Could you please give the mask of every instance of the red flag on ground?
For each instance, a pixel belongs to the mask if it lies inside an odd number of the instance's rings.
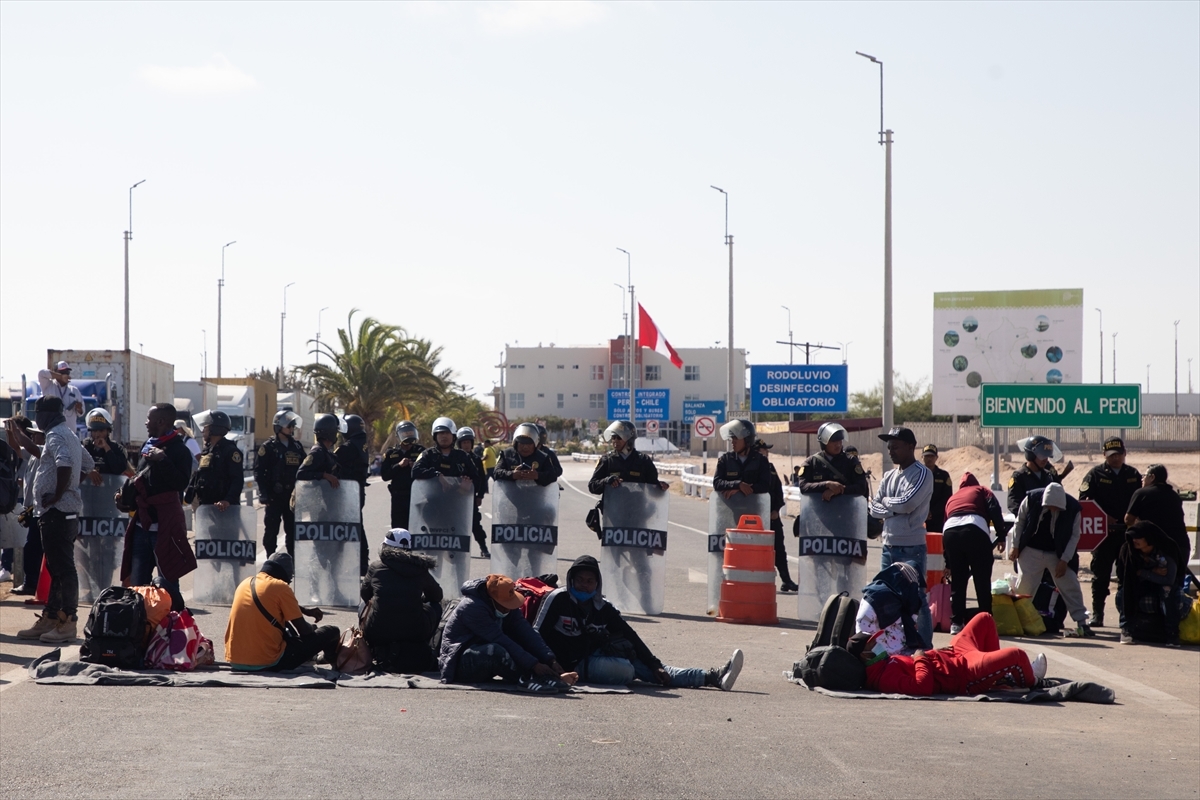
[[[683,360],[660,332],[649,315],[639,302],[638,307],[639,313],[638,326],[639,324],[638,338],[639,346],[647,347],[670,359],[671,363],[678,368],[683,368]]]

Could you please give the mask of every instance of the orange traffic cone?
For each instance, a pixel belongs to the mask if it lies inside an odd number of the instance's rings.
[[[47,567],[45,558],[43,556],[40,575],[38,580],[36,592],[34,596],[25,600],[25,604],[30,605],[45,605],[48,599],[51,579]]]

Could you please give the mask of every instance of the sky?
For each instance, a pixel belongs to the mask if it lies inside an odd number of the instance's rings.
[[[1103,311],[1105,382],[1111,380],[1111,333],[1117,333],[1117,379],[1167,391],[1173,383],[1173,321],[1178,319],[1181,392],[1200,340],[1200,8],[1199,3],[718,3],[490,2],[468,3],[6,3],[0,10],[0,373],[7,382],[45,366],[46,348],[121,348],[123,326],[123,240],[133,183],[131,262],[132,346],[175,365],[177,381],[200,378],[207,343],[209,374],[217,374],[217,285],[226,241],[222,370],[228,376],[279,363],[280,319],[287,283],[286,362],[303,363],[319,326],[327,340],[355,308],[443,347],[443,360],[474,393],[490,392],[504,346],[598,344],[621,333],[628,250],[637,297],[675,347],[705,347],[726,340],[727,274],[722,187],[728,192],[735,267],[735,345],[749,349],[749,363],[786,363],[789,314],[794,340],[848,345],[850,390],[868,390],[882,377],[883,149],[879,145],[879,73],[856,49],[885,61],[885,125],[892,130],[896,370],[909,381],[932,375],[933,292],[1083,287],[1085,381],[1097,380],[1100,307]],[[842,360],[832,349],[818,352],[816,363]]]

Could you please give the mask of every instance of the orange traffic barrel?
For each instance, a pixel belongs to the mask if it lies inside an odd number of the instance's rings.
[[[943,552],[943,533],[927,532],[926,537],[927,552],[926,571],[926,585],[929,589],[943,582],[945,575],[945,568]]]
[[[774,558],[774,532],[768,529],[764,530],[762,518],[756,515],[743,515],[736,528],[727,529],[723,566],[723,580],[721,584],[718,619],[726,622],[742,624],[778,624]]]

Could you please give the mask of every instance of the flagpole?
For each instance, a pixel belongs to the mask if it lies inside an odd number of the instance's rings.
[[[630,391],[630,421],[636,433],[635,410],[636,387],[637,382],[633,375],[638,371],[637,364],[640,347],[637,343],[637,318],[634,286],[630,283],[631,317],[631,333],[630,350],[631,356]]]

